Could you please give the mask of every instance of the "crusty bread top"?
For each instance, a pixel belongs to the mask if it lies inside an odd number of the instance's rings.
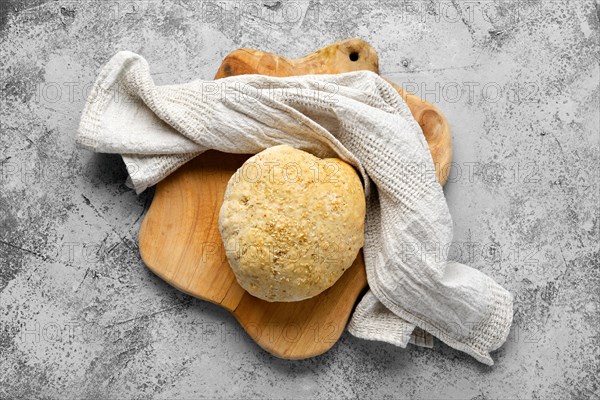
[[[229,262],[240,285],[252,295],[268,301],[297,301],[315,296],[334,284],[352,264],[364,242],[365,197],[361,182],[356,172],[351,166],[339,159],[322,159],[287,145],[280,145],[268,149],[250,158],[230,179],[219,215],[219,226]]]

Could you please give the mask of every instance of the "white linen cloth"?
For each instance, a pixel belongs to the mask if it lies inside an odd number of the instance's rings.
[[[214,81],[195,81],[184,84],[155,86],[145,58],[130,52],[119,52],[103,67],[92,89],[82,115],[77,141],[80,146],[98,152],[122,154],[133,186],[138,193],[155,184],[187,161],[209,149],[232,153],[257,153],[269,147],[284,143],[322,157],[336,156],[355,166],[363,177],[367,202],[364,255],[370,291],[360,301],[348,325],[349,332],[357,337],[383,341],[405,347],[416,327],[433,335],[452,347],[469,354],[481,362],[492,366],[490,352],[500,347],[507,338],[512,321],[512,295],[489,277],[475,269],[446,259],[440,249],[452,242],[452,222],[442,189],[435,177],[432,158],[420,127],[397,91],[375,73],[364,71],[333,75],[312,75],[284,78],[250,75],[236,76]]]

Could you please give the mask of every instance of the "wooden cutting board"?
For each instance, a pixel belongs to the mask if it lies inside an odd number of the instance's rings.
[[[187,163],[157,185],[152,203],[142,223],[139,235],[139,245],[142,258],[149,269],[174,287],[188,294],[217,304],[232,312],[247,333],[263,348],[275,356],[291,359],[300,359],[315,356],[329,350],[342,334],[356,300],[367,285],[362,252],[335,285],[316,297],[298,302],[268,302],[251,296],[240,287],[228,264],[218,227],[218,215],[228,180],[250,155],[236,155],[210,151]],[[378,58],[374,49],[367,43],[358,39],[351,39],[330,45],[302,58],[293,60],[252,49],[239,49],[226,56],[214,79],[241,74],[260,74],[276,76],[346,72],[360,70],[378,71]],[[444,174],[451,161],[451,140],[449,128],[445,118],[434,106],[396,87],[406,101],[416,119],[423,129],[435,162],[439,166],[438,179],[443,185],[446,180]]]

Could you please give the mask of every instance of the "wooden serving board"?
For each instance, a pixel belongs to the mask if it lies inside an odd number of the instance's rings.
[[[316,297],[298,302],[269,302],[253,297],[240,287],[228,264],[218,227],[218,215],[228,180],[250,155],[236,155],[209,151],[187,163],[157,185],[152,203],[143,221],[139,234],[139,245],[142,258],[149,269],[174,287],[192,296],[218,304],[232,313],[252,338],[263,348],[275,356],[291,359],[300,359],[315,356],[329,350],[342,334],[356,300],[367,285],[362,252],[335,285]],[[378,59],[375,50],[367,43],[358,39],[350,39],[326,47],[300,59],[293,60],[252,49],[236,50],[225,58],[215,78],[254,73],[276,76],[285,76],[322,73],[339,73],[360,70],[378,71]],[[421,124],[435,162],[440,166],[438,179],[443,185],[446,179],[442,174],[451,161],[451,141],[449,128],[445,118],[434,106],[396,87],[407,102],[417,121]]]

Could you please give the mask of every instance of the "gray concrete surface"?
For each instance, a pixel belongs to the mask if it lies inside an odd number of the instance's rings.
[[[1,1],[0,38],[1,99],[0,266],[0,398],[338,398],[535,399],[598,398],[599,388],[599,140],[599,5],[597,1],[504,1],[380,2],[371,1],[193,2],[189,0],[137,1]],[[448,248],[452,257],[487,272],[515,294],[515,318],[509,341],[494,354],[496,366],[487,367],[437,341],[433,350],[410,346],[406,350],[345,335],[330,352],[312,359],[291,362],[274,358],[253,344],[226,311],[178,292],[147,271],[139,256],[136,237],[144,212],[153,197],[151,191],[138,196],[124,185],[126,173],[119,156],[93,154],[76,148],[74,138],[86,94],[99,67],[117,51],[127,49],[146,56],[158,83],[184,82],[196,78],[211,78],[225,55],[237,47],[253,47],[297,57],[336,40],[360,36],[379,49],[381,73],[436,104],[445,112],[453,129],[455,162],[446,191],[455,226],[455,242]]]

